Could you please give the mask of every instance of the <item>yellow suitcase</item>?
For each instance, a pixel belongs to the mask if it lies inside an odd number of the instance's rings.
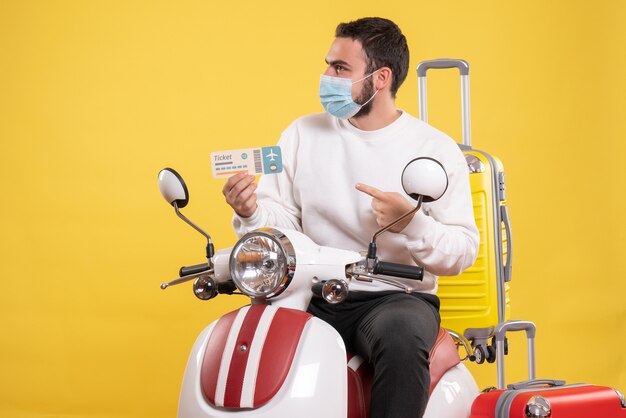
[[[469,65],[465,60],[449,59],[438,59],[421,62],[417,68],[419,87],[419,105],[420,117],[423,121],[428,122],[426,86],[426,72],[430,69],[459,68],[461,78],[463,141],[459,146],[463,151],[468,162],[474,211],[477,226],[480,233],[480,243],[478,255],[474,264],[460,275],[452,277],[439,277],[438,295],[441,300],[441,311],[442,327],[463,335],[471,341],[477,355],[487,355],[487,360],[494,361],[487,351],[487,339],[493,336],[493,331],[497,325],[510,319],[510,307],[509,292],[512,268],[512,242],[509,216],[505,193],[505,180],[503,166],[500,160],[484,152],[472,148],[470,131],[469,80]],[[482,350],[476,350],[477,346],[482,346]],[[485,361],[479,357],[478,362]]]

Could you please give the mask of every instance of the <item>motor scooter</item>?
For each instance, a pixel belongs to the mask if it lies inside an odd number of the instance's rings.
[[[182,178],[174,169],[165,168],[159,174],[159,187],[162,195],[180,218],[207,238],[206,263],[181,268],[177,279],[161,285],[162,289],[192,280],[195,297],[208,301],[220,294],[242,293],[250,297],[250,304],[227,314],[207,326],[199,335],[193,347],[185,370],[178,408],[178,418],[219,417],[295,417],[363,418],[368,417],[372,376],[372,368],[360,357],[347,353],[341,337],[329,324],[305,312],[314,292],[330,303],[340,303],[347,297],[351,283],[385,283],[406,292],[411,290],[398,278],[422,280],[422,267],[381,261],[376,254],[376,240],[378,236],[420,209],[422,203],[437,200],[446,192],[448,181],[445,169],[437,160],[421,157],[410,162],[402,172],[402,184],[406,194],[417,201],[414,208],[374,234],[367,250],[362,252],[319,246],[301,232],[269,226],[249,232],[232,247],[215,252],[211,237],[179,211],[189,202],[188,190]],[[472,348],[463,336],[441,329],[430,355],[431,384],[429,401],[424,417],[469,417],[473,400],[478,394],[478,387],[459,356],[457,345],[465,346],[466,359],[474,359]]]

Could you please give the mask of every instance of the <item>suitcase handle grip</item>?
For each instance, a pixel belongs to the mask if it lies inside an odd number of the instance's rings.
[[[537,386],[548,386],[552,387],[565,385],[566,382],[564,380],[542,379],[531,379],[533,380],[528,380],[507,385],[507,389],[517,390],[524,389]]]
[[[509,212],[507,206],[503,205],[501,208],[501,218],[505,228],[506,237],[507,241],[507,262],[504,268],[504,281],[507,282],[511,281],[512,277],[512,271],[513,249],[512,236],[510,220]]]
[[[513,320],[498,324],[494,332],[494,337],[496,348],[496,354],[498,389],[505,389],[504,358],[504,340],[508,331],[526,331],[528,352],[528,372],[529,380],[535,380],[536,376],[535,369],[535,347],[534,343],[536,332],[536,328],[535,324],[529,321]]]
[[[418,77],[425,77],[427,70],[433,68],[437,69],[441,69],[458,68],[461,75],[469,75],[469,65],[467,61],[460,59],[435,59],[421,62],[417,67],[417,71]]]
[[[469,65],[467,61],[460,59],[435,59],[421,62],[417,65],[418,83],[418,88],[419,92],[418,96],[419,114],[422,121],[428,123],[428,111],[426,81],[426,73],[428,69],[437,69],[458,68],[461,76],[461,102],[462,124],[462,144],[471,148],[471,134],[469,84]]]

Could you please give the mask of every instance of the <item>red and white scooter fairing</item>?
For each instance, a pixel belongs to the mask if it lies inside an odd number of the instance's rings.
[[[357,252],[319,246],[300,232],[279,228],[262,228],[244,235],[233,248],[214,253],[210,237],[179,212],[188,202],[187,189],[182,179],[174,170],[164,169],[159,174],[159,187],[166,200],[174,206],[178,216],[206,236],[208,263],[181,269],[180,278],[160,286],[164,288],[193,279],[196,297],[207,300],[221,293],[232,294],[236,289],[250,297],[251,304],[225,315],[205,328],[195,342],[186,367],[178,409],[178,417],[250,417],[261,418],[302,417],[355,418],[368,416],[372,371],[362,358],[347,353],[341,337],[329,324],[305,312],[313,292],[321,294],[329,303],[339,303],[345,299],[352,281],[368,282],[381,281],[406,291],[405,286],[393,277],[420,279],[424,271],[419,267],[382,262],[376,257],[375,238],[396,222],[376,232],[366,255]],[[430,356],[431,388],[425,417],[468,417],[478,389],[472,376],[460,360],[456,345],[448,332],[442,329]],[[430,158],[418,158],[407,165],[402,180],[406,193],[418,201],[416,208],[395,222],[419,210],[422,202],[435,200],[445,193],[447,178],[442,166]]]

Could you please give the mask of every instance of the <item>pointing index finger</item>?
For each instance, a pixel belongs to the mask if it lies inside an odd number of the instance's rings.
[[[355,186],[357,190],[358,190],[369,195],[374,198],[380,198],[383,193],[382,191],[372,186],[366,185],[361,183],[357,183]]]

